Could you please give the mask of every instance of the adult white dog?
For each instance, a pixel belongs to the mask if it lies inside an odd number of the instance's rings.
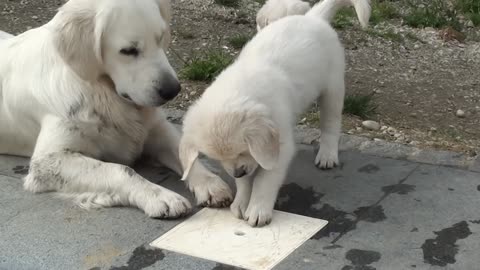
[[[182,170],[178,155],[180,135],[172,125],[168,123],[158,106],[175,97],[181,89],[176,74],[167,60],[166,52],[170,39],[169,25],[171,13],[169,0],[71,0],[61,7],[51,22],[15,37],[7,37],[0,42],[0,153],[31,157],[29,173],[24,180],[24,189],[34,192],[58,191],[73,199],[84,207],[103,207],[119,205],[131,205],[142,209],[148,216],[171,218],[186,214],[191,207],[189,201],[177,194],[144,179],[128,166],[142,155],[146,155],[182,175]],[[232,198],[228,185],[197,162],[187,185],[195,193],[198,203],[211,206],[221,206],[229,203]]]
[[[329,20],[340,6],[340,0],[325,0],[314,6],[305,16],[290,16],[275,22],[261,31],[247,44],[234,63],[221,73],[214,82],[188,111],[184,120],[184,133],[180,145],[180,159],[185,170],[184,178],[190,175],[190,170],[200,152],[221,162],[228,173],[236,178],[237,192],[231,209],[238,218],[244,218],[251,226],[260,226],[270,223],[272,216],[272,212],[278,191],[283,182],[295,150],[293,130],[297,118],[316,98],[320,96],[321,136],[320,149],[315,159],[315,164],[321,168],[331,168],[338,164],[338,149],[344,93],[344,51],[336,33],[329,24]],[[369,10],[361,10],[361,14],[370,14]],[[369,9],[370,5],[361,5]]]
[[[304,15],[310,8],[310,3],[299,0],[268,0],[258,12],[256,17],[257,29],[259,31],[273,22],[284,17],[292,15]],[[330,3],[340,6],[345,6],[353,4],[357,13],[358,18],[362,27],[365,28],[368,26],[368,20],[370,16],[370,1],[360,0],[338,0],[334,3]]]

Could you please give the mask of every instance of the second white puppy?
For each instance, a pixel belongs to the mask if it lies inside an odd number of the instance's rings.
[[[259,31],[268,25],[281,18],[292,15],[304,15],[310,8],[310,3],[299,0],[268,0],[258,12],[256,17],[257,31]],[[337,0],[334,2],[330,1],[332,5],[345,6],[353,4],[357,13],[358,18],[362,27],[365,28],[368,26],[368,20],[370,16],[370,1],[360,0]]]
[[[237,192],[231,209],[238,218],[244,218],[251,226],[263,226],[271,221],[274,206],[278,191],[284,181],[288,169],[295,152],[293,130],[297,117],[319,97],[321,121],[320,126],[322,133],[320,148],[314,163],[321,168],[331,168],[338,164],[338,149],[344,94],[344,51],[336,33],[328,21],[340,6],[338,0],[325,0],[321,3],[316,5],[304,16],[290,16],[274,23],[257,34],[245,47],[235,62],[223,71],[197,102],[188,111],[184,120],[183,135],[180,144],[180,158],[184,171],[183,180],[187,177],[192,166],[200,152],[219,161],[230,175],[236,178]],[[361,10],[362,14],[369,14],[368,10]]]
[[[259,31],[266,26],[271,23],[281,18],[292,15],[303,15],[311,8],[310,3],[299,0],[268,0],[262,7],[258,12],[256,17],[257,29]]]

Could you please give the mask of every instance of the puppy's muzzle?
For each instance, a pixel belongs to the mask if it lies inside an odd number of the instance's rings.
[[[235,168],[234,171],[234,177],[236,178],[240,178],[246,175],[247,173],[244,167],[243,166],[239,168]]]
[[[157,93],[163,100],[167,101],[171,100],[176,97],[181,90],[181,86],[178,80],[179,79],[177,79],[170,75],[165,76],[164,74],[163,78],[160,83],[157,87],[156,89]]]

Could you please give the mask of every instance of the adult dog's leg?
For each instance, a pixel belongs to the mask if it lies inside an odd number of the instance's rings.
[[[291,161],[295,152],[295,145],[293,139],[289,140],[282,145],[278,165],[273,169],[268,171],[263,169],[259,171],[254,180],[251,197],[244,218],[252,226],[263,226],[268,224],[271,222],[274,206],[277,198],[278,192],[284,181]]]
[[[198,205],[213,207],[224,207],[230,205],[232,198],[232,192],[229,186],[218,176],[214,174],[206,168],[202,164],[198,159],[194,164],[187,179],[187,185],[191,192],[195,195]],[[179,158],[179,144],[181,133],[159,112],[157,123],[152,130],[145,146],[146,154],[154,158],[181,176],[183,172]]]
[[[236,194],[234,200],[231,205],[230,208],[233,214],[238,218],[243,218],[248,207],[249,201],[251,196],[253,181],[253,176],[247,176],[241,178],[235,179],[236,185]]]
[[[32,192],[58,191],[76,200],[83,207],[105,207],[119,205],[131,205],[142,209],[148,216],[155,217],[171,218],[180,216],[187,213],[191,207],[187,199],[160,186],[154,184],[141,177],[132,169],[124,165],[102,162],[81,154],[82,148],[81,135],[77,137],[76,133],[71,131],[62,121],[52,117],[42,122],[42,129],[38,138],[36,148],[31,160],[29,174],[25,177],[24,188]]]
[[[343,76],[338,75],[338,78],[331,78],[332,82],[328,90],[324,95],[320,97],[320,125],[321,135],[320,148],[315,159],[315,165],[322,169],[329,169],[334,167],[339,164],[338,155],[338,148],[341,129],[341,124],[344,96],[344,81]]]

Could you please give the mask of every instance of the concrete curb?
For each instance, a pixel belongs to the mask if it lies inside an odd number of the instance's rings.
[[[366,154],[380,157],[405,160],[426,164],[452,167],[476,172],[480,172],[480,156],[471,157],[462,153],[458,153],[449,151],[443,151],[428,149],[422,149],[413,146],[385,141],[375,141],[371,139],[354,135],[342,134],[340,140],[340,151],[357,151]],[[295,130],[295,139],[297,143],[308,145],[318,145],[320,138],[320,133],[319,129],[309,128],[300,124]],[[169,121],[177,124],[181,124],[183,119],[184,111],[169,108],[164,110]]]

